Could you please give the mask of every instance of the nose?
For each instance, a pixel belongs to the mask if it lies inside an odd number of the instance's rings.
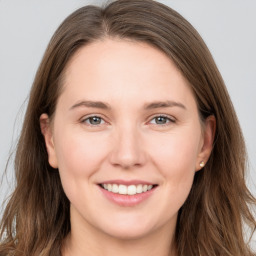
[[[139,167],[144,165],[146,160],[146,154],[143,148],[142,137],[141,139],[140,131],[138,131],[138,129],[130,127],[130,128],[126,127],[121,129],[119,129],[119,130],[114,137],[114,140],[112,146],[112,151],[110,157],[110,161],[112,165],[120,167],[123,169],[130,169],[134,167]]]

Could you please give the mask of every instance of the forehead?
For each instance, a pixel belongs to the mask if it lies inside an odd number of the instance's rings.
[[[82,47],[76,52],[67,65],[66,72],[66,78],[69,75],[74,73],[79,65],[81,68],[86,67],[86,72],[99,71],[102,75],[104,71],[111,72],[111,73],[125,69],[127,70],[127,75],[129,74],[128,71],[132,72],[131,74],[154,70],[155,72],[147,74],[153,75],[160,71],[164,74],[164,72],[169,73],[172,71],[182,76],[182,75],[177,68],[171,59],[164,53],[155,47],[144,42],[133,41],[126,39],[108,39],[97,41],[89,44]]]
[[[68,94],[74,100],[80,97],[88,97],[97,100],[122,100],[125,102],[131,98],[139,100],[139,98],[149,101],[159,100],[160,97],[163,100],[169,100],[168,97],[173,98],[178,97],[185,102],[194,99],[190,84],[183,76],[171,59],[166,56],[163,52],[148,44],[144,43],[118,39],[105,39],[101,41],[97,41],[82,47],[78,50],[69,62],[66,68],[64,76],[64,94]]]

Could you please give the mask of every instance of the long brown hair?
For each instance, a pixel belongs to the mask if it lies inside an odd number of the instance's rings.
[[[41,256],[60,255],[62,241],[70,231],[69,202],[63,191],[58,172],[48,164],[48,158],[43,137],[40,130],[39,118],[42,113],[47,113],[51,118],[54,113],[57,100],[61,92],[62,80],[66,65],[70,59],[79,48],[94,41],[109,37],[127,38],[137,41],[143,41],[159,49],[172,59],[184,76],[191,84],[202,120],[211,115],[215,115],[217,126],[214,147],[208,163],[201,171],[196,173],[193,185],[189,196],[179,212],[176,233],[176,242],[179,255],[193,256],[197,255],[208,256],[239,256],[254,256],[243,236],[244,223],[254,231],[256,223],[250,210],[250,205],[255,204],[255,200],[248,190],[245,183],[245,172],[247,162],[245,144],[236,115],[223,81],[219,72],[207,47],[195,29],[180,15],[169,7],[151,0],[117,0],[102,8],[93,6],[82,7],[68,17],[56,31],[49,44],[37,73],[33,84],[22,130],[17,149],[15,161],[16,187],[5,210],[0,228],[1,236],[0,255],[18,255]]]

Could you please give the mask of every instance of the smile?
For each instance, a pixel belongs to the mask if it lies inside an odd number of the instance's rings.
[[[114,180],[110,181],[106,181],[102,183],[98,184],[103,196],[107,199],[111,201],[111,202],[120,206],[131,207],[135,206],[145,201],[149,198],[155,193],[156,189],[158,186],[158,184],[154,184],[137,180],[129,181]]]
[[[105,183],[100,185],[101,187],[110,192],[123,195],[132,195],[144,193],[151,190],[155,185],[151,185],[141,184],[135,185],[113,184],[105,184]]]

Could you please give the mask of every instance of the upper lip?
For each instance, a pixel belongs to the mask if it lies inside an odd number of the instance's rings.
[[[98,183],[101,184],[109,184],[126,185],[138,185],[140,184],[145,185],[156,185],[156,184],[151,182],[140,180],[123,180],[120,179],[116,180],[108,180]]]

